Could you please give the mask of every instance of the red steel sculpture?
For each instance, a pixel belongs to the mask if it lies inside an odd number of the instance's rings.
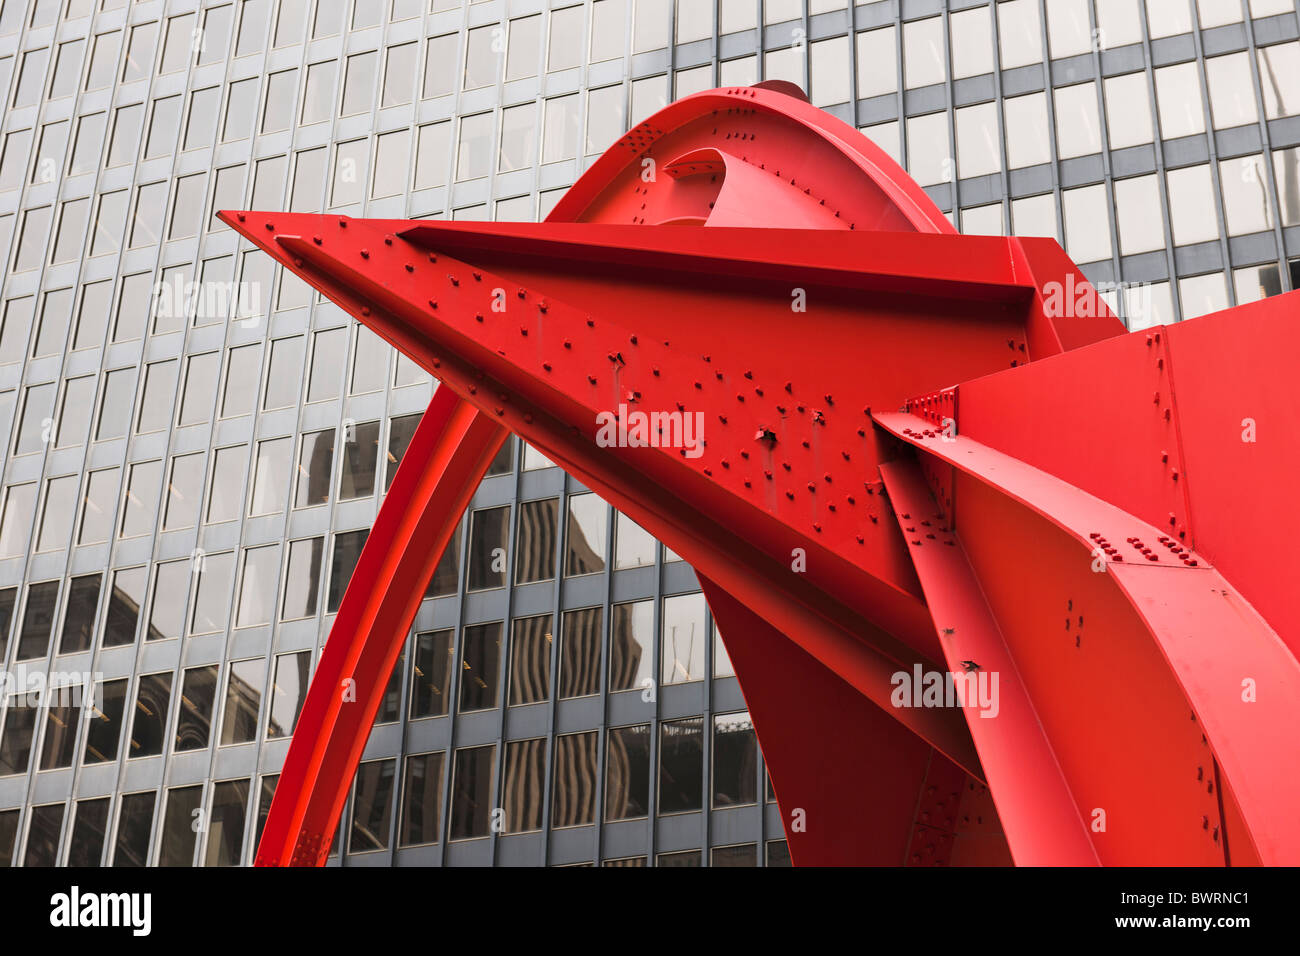
[[[540,224],[352,219],[329,215],[223,211],[222,219],[431,373],[441,383],[407,450],[356,567],[305,702],[258,850],[257,865],[322,865],[382,696],[430,577],[485,470],[509,432],[520,435],[693,565],[747,699],[797,864],[1300,864],[1300,607],[1296,594],[1300,521],[1289,501],[1300,466],[1300,407],[1291,378],[1300,349],[1299,292],[1170,326],[1128,333],[1053,239],[962,236],[898,165],[853,128],[814,107],[789,83],[701,92],[670,104],[613,144]],[[703,442],[692,447],[678,432],[689,415]]]

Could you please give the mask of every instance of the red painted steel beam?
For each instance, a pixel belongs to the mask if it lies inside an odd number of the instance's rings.
[[[946,438],[919,416],[888,412],[875,418],[892,435],[955,468],[956,525],[1011,649],[1079,807],[1086,813],[1106,811],[1109,828],[1093,838],[1101,861],[1112,864],[1223,863],[1229,815],[1239,815],[1245,829],[1234,835],[1240,852],[1274,866],[1300,863],[1300,819],[1292,812],[1300,750],[1300,664],[1264,619],[1199,552],[1184,550],[1155,527],[1069,483],[963,435]],[[1150,820],[1151,801],[1163,801],[1169,814]],[[1056,632],[1056,642],[1044,645],[1043,635]],[[988,773],[996,800],[999,779]]]

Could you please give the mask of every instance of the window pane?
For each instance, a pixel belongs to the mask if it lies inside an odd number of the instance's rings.
[[[602,608],[593,607],[564,612],[560,662],[559,689],[561,698],[580,697],[600,693],[600,664]]]
[[[10,696],[6,702],[3,734],[0,738],[0,777],[27,773],[30,762],[36,716],[39,709],[39,696],[35,694]]]
[[[117,757],[125,707],[128,680],[120,679],[101,683],[98,687],[98,696],[89,719],[83,761],[87,765],[115,761]]]
[[[231,663],[228,677],[222,718],[221,745],[244,743],[256,740],[265,668],[265,662],[262,658]]]
[[[29,585],[16,657],[18,661],[44,658],[49,653],[60,582],[52,581]]]
[[[184,671],[180,704],[180,711],[173,749],[177,752],[182,752],[205,749],[209,745],[212,719],[217,688],[219,665],[212,665],[190,668]]]
[[[669,684],[703,679],[706,635],[705,622],[706,603],[702,594],[696,593],[665,598],[663,602],[661,683]]]
[[[184,559],[161,563],[156,566],[153,597],[146,640],[153,640],[179,637],[183,633],[187,600],[190,592],[191,560]]]
[[[448,702],[454,652],[453,643],[454,631],[449,629],[436,632],[422,633],[416,636],[411,688],[410,715],[412,719],[444,715],[448,713]]]
[[[713,722],[713,790],[712,805],[715,809],[757,803],[758,752],[756,736],[748,713],[715,715]]]
[[[71,578],[59,645],[59,654],[76,653],[90,649],[96,623],[102,574],[94,574]],[[6,620],[0,627],[7,629],[8,622]]]
[[[609,672],[611,692],[641,688],[652,678],[654,641],[653,620],[653,600],[612,605]]]
[[[459,712],[465,712],[495,708],[499,699],[498,691],[500,676],[502,625],[499,621],[494,623],[472,626],[464,628],[464,645],[460,679]]]
[[[118,824],[112,866],[117,867],[143,867],[148,864],[150,840],[156,797],[154,792],[124,794],[119,805]]]
[[[457,750],[455,757],[449,829],[449,837],[454,840],[487,836],[491,810],[495,756],[495,745]]]
[[[346,429],[341,464],[339,500],[347,500],[374,495],[375,475],[377,466],[380,422],[376,421],[353,425]]]
[[[163,867],[192,866],[196,840],[196,831],[192,825],[196,818],[195,813],[201,810],[203,786],[193,786],[168,790],[157,865]]]
[[[334,449],[335,431],[331,429],[302,435],[298,464],[294,507],[299,508],[322,504],[328,501]]]
[[[697,717],[661,723],[660,744],[659,795],[658,813],[663,814],[700,810],[702,806],[703,771],[702,718]]]
[[[554,783],[552,802],[551,826],[558,828],[594,824],[599,775],[598,768],[598,732],[590,731],[582,733],[562,735],[555,738]]]
[[[534,616],[513,621],[510,650],[510,706],[534,703],[548,700],[550,693],[550,657],[553,641],[551,631],[551,615]]]
[[[411,755],[406,758],[402,792],[403,796],[399,833],[399,846],[404,847],[437,843],[439,839],[444,754],[440,752]]]
[[[172,684],[172,673],[161,673],[142,676],[139,680],[130,734],[130,746],[127,757],[133,758],[159,755],[163,749]]]
[[[506,748],[501,803],[505,833],[518,833],[540,830],[542,826],[542,812],[545,793],[545,761],[547,737],[507,742]]]
[[[269,709],[268,740],[292,736],[304,702],[310,678],[311,664],[311,651],[277,655]]]
[[[69,849],[67,863],[68,867],[97,867],[101,865],[108,826],[109,797],[77,801],[74,821],[69,841]]]
[[[31,807],[27,843],[23,863],[23,867],[51,867],[57,865],[59,835],[61,831],[66,808],[64,803]]]
[[[269,624],[273,618],[280,558],[280,544],[246,549],[235,627],[244,627]]]
[[[611,728],[608,734],[605,779],[605,822],[641,818],[647,816],[649,804],[651,724],[640,724],[631,726]]]
[[[131,568],[114,572],[112,591],[109,596],[109,602],[102,645],[107,648],[134,643],[141,606],[143,602],[147,580],[147,573],[145,568]]]
[[[388,845],[392,811],[393,785],[396,761],[392,759],[363,762],[359,765],[355,781],[352,820],[348,849],[348,853],[355,853],[387,849]]]
[[[369,532],[365,530],[335,534],[333,557],[331,564],[327,613],[337,612],[343,598],[345,590],[355,568]]]
[[[222,554],[201,556],[199,564],[199,577],[191,623],[191,634],[211,633],[224,630],[229,620],[234,568],[234,552],[227,552]]]
[[[210,866],[236,866],[241,863],[244,831],[250,784],[248,779],[218,782],[214,788],[203,865]]]
[[[324,537],[315,537],[290,542],[288,565],[285,577],[285,594],[282,612],[282,620],[291,620],[315,616],[318,607],[319,591],[324,554]]]
[[[570,576],[602,572],[605,567],[605,563],[608,517],[608,505],[594,493],[570,495],[565,574]]]
[[[479,590],[504,586],[507,553],[509,524],[509,506],[473,511],[471,522],[468,590]]]

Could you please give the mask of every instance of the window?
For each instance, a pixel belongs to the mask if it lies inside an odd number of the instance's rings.
[[[145,568],[130,568],[113,572],[113,582],[109,597],[102,644],[106,648],[134,644],[140,609],[143,603],[147,581],[147,572]]]
[[[92,172],[98,167],[107,123],[107,114],[103,112],[78,117],[76,134],[68,172],[74,176]]]
[[[119,804],[117,832],[112,861],[113,867],[143,867],[148,864],[150,841],[156,797],[156,792],[144,792],[123,795]]]
[[[30,522],[36,503],[37,484],[33,482],[10,486],[6,489],[3,517],[0,521],[0,557],[14,557],[22,555],[27,551]]]
[[[1085,83],[1053,90],[1057,120],[1056,126],[1058,153],[1061,160],[1100,152],[1100,127],[1097,110],[1097,91],[1094,83]]]
[[[553,579],[555,575],[555,540],[557,523],[558,499],[522,502],[520,506],[520,519],[517,534],[515,584],[521,584]]]
[[[77,653],[91,649],[92,637],[96,623],[102,574],[96,573],[72,578],[69,584],[69,590],[61,633],[58,653],[63,654]],[[7,620],[2,629],[7,630]]]
[[[295,508],[310,507],[328,502],[334,450],[335,432],[331,429],[304,434],[300,443],[294,503]]]
[[[711,850],[710,867],[757,867],[757,844],[743,844],[734,846],[715,847]]]
[[[460,122],[460,135],[457,155],[456,178],[458,182],[486,177],[491,169],[493,122],[493,114],[489,112],[463,117]]]
[[[1182,318],[1186,320],[1226,309],[1228,305],[1227,291],[1224,273],[1213,273],[1179,280],[1179,295],[1182,307]]]
[[[19,661],[41,659],[49,653],[60,582],[52,581],[29,585],[15,659]]]
[[[1108,204],[1105,185],[1096,185],[1062,191],[1065,229],[1065,246],[1070,257],[1080,264],[1105,259],[1111,257],[1111,247],[1108,217],[1098,214],[1098,210],[1104,210]]]
[[[1255,155],[1219,161],[1219,169],[1226,228],[1229,235],[1234,236],[1266,231],[1272,228],[1273,221],[1266,182],[1267,178],[1263,155]]]
[[[447,715],[448,711],[448,700],[454,657],[453,640],[454,632],[450,629],[441,631],[416,634],[414,661],[411,682],[410,719]]]
[[[427,42],[422,97],[426,99],[448,95],[454,92],[456,87],[456,69],[458,45],[458,35],[453,33],[430,38]],[[475,38],[475,31],[469,36],[472,42]]]
[[[1157,179],[1153,175],[1115,181],[1115,198],[1121,254],[1126,255],[1165,249],[1165,240]]]
[[[1104,85],[1109,142],[1112,149],[1120,149],[1152,142],[1154,137],[1149,102],[1149,87],[1144,73],[1140,72],[1106,78]]]
[[[267,739],[285,738],[292,735],[303,706],[309,683],[311,668],[311,651],[276,655],[274,674],[270,698],[267,734]]]
[[[105,88],[112,84],[121,40],[121,31],[112,31],[96,35],[93,41],[89,67],[84,88],[87,92]]]
[[[1262,87],[1266,117],[1271,120],[1300,113],[1300,42],[1290,42],[1264,47],[1258,50],[1257,55]]]
[[[1218,239],[1218,226],[1209,168],[1207,164],[1168,171],[1166,175],[1169,211],[1175,245],[1185,245]]]
[[[39,694],[9,695],[3,714],[4,720],[3,732],[0,736],[0,777],[25,774],[30,764],[36,716],[39,708]]]
[[[703,679],[706,634],[705,621],[706,603],[701,593],[668,597],[663,600],[661,684],[670,684]]]
[[[108,825],[110,797],[76,801],[74,819],[70,835],[67,863],[68,867],[97,867],[101,865]]]
[[[243,571],[235,627],[247,627],[269,624],[273,618],[276,597],[278,592],[277,579],[280,562],[280,544],[273,544],[245,549]]]
[[[185,382],[182,394],[178,424],[182,426],[203,423],[210,420],[212,401],[215,396],[221,356],[221,352],[210,352],[198,355],[187,358]]]
[[[76,511],[76,500],[78,479],[75,475],[57,478],[47,479],[44,505],[42,511],[36,551],[49,551],[67,547]]]
[[[660,727],[659,764],[659,790],[658,813],[667,814],[701,810],[703,803],[703,773],[702,718],[696,717],[663,722]]]
[[[598,694],[600,689],[600,669],[602,626],[602,607],[593,607],[564,612],[560,656],[559,695],[562,699]]]
[[[164,430],[170,422],[175,396],[175,380],[179,362],[175,359],[147,364],[145,371],[145,381],[135,433],[140,434]]]
[[[904,59],[904,77],[905,87],[910,89],[944,82],[946,78],[942,16],[908,22],[903,25]]]
[[[336,534],[334,540],[333,558],[331,564],[327,613],[333,613],[338,610],[348,583],[354,570],[369,532],[364,530]]]
[[[363,761],[357,769],[353,797],[352,820],[348,844],[348,853],[357,853],[388,849],[391,823],[393,791],[393,785],[396,763],[394,759]]]
[[[1093,49],[1090,20],[1087,0],[1056,0],[1047,10],[1050,56],[1055,59],[1088,53]],[[1103,36],[1097,38],[1104,43]]]
[[[153,461],[130,464],[123,517],[118,536],[125,538],[147,535],[152,532],[158,511],[159,487],[162,476],[162,461]]]
[[[997,172],[1001,169],[1000,144],[997,133],[997,112],[995,104],[988,103],[958,109],[955,113],[958,169],[960,177],[965,178],[986,175]]]
[[[551,615],[532,616],[513,621],[510,648],[510,663],[509,706],[515,706],[541,702],[550,699],[550,656],[553,641],[551,631]]]
[[[297,78],[297,69],[290,69],[268,75],[266,95],[263,104],[262,122],[259,130],[262,135],[288,129],[292,124]]]
[[[174,151],[181,117],[182,96],[177,95],[158,99],[154,101],[145,150],[145,160],[165,155]]]
[[[546,68],[548,72],[556,72],[579,67],[582,63],[582,45],[581,41],[582,29],[585,12],[583,6],[573,6],[551,12]]]
[[[161,753],[164,740],[171,695],[172,673],[157,673],[143,676],[139,679],[130,733],[130,744],[127,756],[131,758],[156,756]]]
[[[204,856],[204,866],[237,866],[241,863],[245,820],[250,784],[248,779],[217,782],[214,786]]]
[[[291,473],[291,461],[293,441],[291,436],[258,442],[254,479],[249,511],[250,515],[274,514],[283,511],[287,497],[288,483]]]
[[[468,586],[469,590],[480,590],[505,586],[505,579],[509,526],[509,506],[474,511],[471,516]]]
[[[153,640],[179,637],[183,633],[187,600],[189,596],[192,562],[187,559],[158,563],[155,571],[153,595],[146,640]]]
[[[758,751],[756,735],[748,713],[715,715],[713,719],[713,762],[712,807],[716,809],[757,803],[758,763]]]
[[[347,352],[348,332],[346,326],[318,332],[313,335],[313,349],[307,393],[307,403],[337,399],[340,394]]]
[[[542,811],[545,794],[545,762],[547,738],[541,737],[525,740],[509,741],[506,746],[501,805],[505,833],[517,833],[541,830],[542,824]]]
[[[215,664],[189,668],[184,671],[179,705],[180,711],[173,746],[175,753],[207,749],[211,739],[211,726],[218,682],[219,666]]]
[[[1153,39],[1191,32],[1192,28],[1190,0],[1147,0],[1146,7],[1149,33]]]
[[[341,461],[339,500],[349,500],[374,495],[375,477],[377,465],[380,423],[376,421],[352,425],[346,429]]]
[[[592,5],[592,15],[590,33],[589,56],[590,62],[594,63],[623,57],[625,53],[626,19],[627,12],[625,3],[620,0],[596,0]],[[663,18],[665,39],[667,18]]]
[[[625,130],[623,115],[623,86],[611,86],[589,91],[587,105],[587,127],[585,153],[589,155],[601,153],[621,136]]]
[[[907,121],[908,151],[908,171],[920,186],[935,185],[952,180],[954,172],[950,157],[947,120],[945,112],[909,117]]]
[[[414,41],[388,48],[386,61],[381,103],[381,109],[410,103],[413,98],[415,73],[418,54],[418,45]]]
[[[1006,0],[997,4],[1000,61],[1004,70],[1042,62],[1042,42],[1037,0]]]
[[[198,582],[191,619],[190,633],[195,635],[223,631],[229,621],[234,569],[234,555],[232,551],[218,554],[201,556],[198,566]]]
[[[43,263],[47,240],[50,231],[52,208],[47,206],[26,211],[23,215],[23,223],[14,264],[14,272],[33,271]]]
[[[1214,128],[1221,129],[1255,123],[1258,119],[1258,109],[1254,95],[1248,53],[1243,52],[1211,58],[1204,62]]]
[[[608,506],[596,494],[586,493],[569,496],[569,517],[566,550],[565,575],[572,576],[602,572],[605,567],[606,545],[608,522]]]
[[[502,114],[502,130],[499,154],[498,171],[504,172],[531,167],[535,160],[537,145],[537,107],[534,102],[505,109]]]
[[[61,803],[49,805],[31,807],[27,841],[23,862],[23,867],[51,867],[57,865],[58,859],[59,835],[62,829],[66,806]]]
[[[403,796],[399,827],[399,848],[437,843],[439,839],[444,753],[436,752],[406,756],[402,792]]]
[[[487,836],[492,802],[493,781],[495,764],[495,744],[458,750],[455,754],[449,827],[449,837],[454,840]]]
[[[281,615],[281,620],[293,620],[315,616],[318,608],[320,582],[324,555],[324,537],[316,537],[290,541],[288,564],[285,577],[285,592]]]
[[[250,742],[256,740],[264,676],[265,662],[262,658],[231,663],[228,675],[223,709],[220,745],[226,745]]]
[[[197,830],[192,825],[201,809],[203,787],[200,785],[169,789],[167,793],[165,811],[160,833],[160,844],[157,865],[163,867],[193,866]]]
[[[304,340],[301,336],[291,338],[277,339],[272,342],[270,365],[268,370],[266,391],[262,406],[263,411],[292,406],[297,403],[302,375]]]
[[[542,158],[544,164],[573,159],[576,155],[576,143],[581,123],[579,95],[574,94],[548,99],[545,104],[545,110]]]
[[[499,693],[502,634],[502,623],[493,623],[465,627],[460,679],[460,690],[458,710],[462,713],[495,708],[498,704]]]
[[[1193,62],[1160,68],[1154,70],[1161,135],[1164,140],[1205,132],[1204,117],[1198,75],[1198,65]]]

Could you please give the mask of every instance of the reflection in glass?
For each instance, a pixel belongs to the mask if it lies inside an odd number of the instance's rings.
[[[517,833],[540,830],[542,825],[542,814],[545,791],[545,759],[547,738],[541,737],[524,740],[510,741],[506,747],[501,803],[504,814],[504,833]],[[557,738],[557,747],[564,738]]]
[[[202,785],[171,789],[167,794],[157,865],[161,867],[192,866],[196,840],[196,832],[193,826],[196,811],[201,811]]]
[[[309,682],[311,663],[311,651],[302,651],[293,653],[277,655],[269,709],[267,739],[273,739],[291,736],[294,730],[304,702]]]
[[[228,677],[223,712],[220,745],[225,745],[251,742],[256,740],[264,677],[265,661],[260,658],[231,663]]]
[[[331,565],[327,613],[333,613],[338,610],[369,533],[367,530],[335,534],[333,558]]]
[[[556,738],[551,824],[556,828],[594,824],[598,774],[598,734],[595,730],[582,733],[562,735]]]
[[[178,722],[173,749],[177,752],[181,752],[205,749],[209,745],[211,725],[217,687],[219,666],[213,664],[185,669],[183,676]]]
[[[172,673],[159,673],[142,676],[138,685],[130,734],[129,758],[156,756],[162,752],[172,687]]]
[[[49,867],[57,865],[59,835],[61,831],[66,807],[63,803],[31,807],[27,843],[23,863],[24,867]]]
[[[758,747],[753,725],[747,712],[717,715],[713,719],[713,788],[712,805],[714,809],[757,803],[757,781]]]
[[[219,782],[214,785],[204,858],[204,866],[238,866],[241,862],[247,804],[250,790],[250,780],[244,779]]]
[[[466,712],[497,707],[501,654],[502,626],[500,622],[465,627],[464,644],[460,680],[459,712]]]
[[[550,655],[553,642],[551,631],[551,615],[532,616],[513,621],[510,650],[510,682],[509,705],[514,706],[540,702],[550,699]]]
[[[355,781],[352,820],[348,848],[348,853],[355,853],[386,849],[389,844],[389,833],[392,809],[393,781],[396,763],[394,759],[366,761],[359,765]]]
[[[681,720],[663,722],[660,729],[659,772],[659,796],[658,813],[665,814],[700,810],[702,806],[703,776],[702,718],[694,717]]]
[[[553,579],[555,575],[555,542],[559,499],[521,502],[516,553],[515,584],[521,584]]]
[[[127,678],[99,683],[97,690],[98,696],[92,703],[93,711],[89,720],[83,762],[88,765],[115,761],[117,757],[127,691]]]
[[[487,836],[492,803],[492,795],[496,745],[459,749],[455,756],[449,828],[449,837],[454,840]]]
[[[562,622],[562,639],[560,651],[559,694],[561,699],[592,695],[600,692],[600,670],[602,615],[602,607],[592,607],[564,612]]]
[[[409,755],[406,759],[402,792],[403,796],[399,829],[399,847],[403,847],[437,843],[439,838],[444,752]]]
[[[603,500],[593,493],[570,495],[565,568],[565,576],[572,576],[602,572],[605,567],[609,508]]]
[[[119,805],[118,824],[112,866],[117,867],[145,867],[148,863],[150,839],[156,796],[155,792],[124,794]]]
[[[435,632],[420,633],[416,636],[414,662],[412,670],[411,685],[410,718],[441,716],[448,714],[449,690],[454,651],[453,644],[454,630],[448,629]]]
[[[67,863],[68,867],[97,867],[101,865],[108,824],[110,797],[78,801],[76,805],[73,825],[70,837]]]
[[[608,734],[605,775],[605,822],[641,818],[647,815],[649,807],[651,724],[639,724],[630,726],[611,728]]]
[[[314,616],[317,610],[324,551],[324,537],[314,537],[290,542],[288,564],[285,583],[285,594],[281,616],[282,620],[292,620]]]
[[[503,587],[505,583],[509,522],[509,505],[475,511],[471,516],[470,546],[468,560],[468,590],[476,590]]]

